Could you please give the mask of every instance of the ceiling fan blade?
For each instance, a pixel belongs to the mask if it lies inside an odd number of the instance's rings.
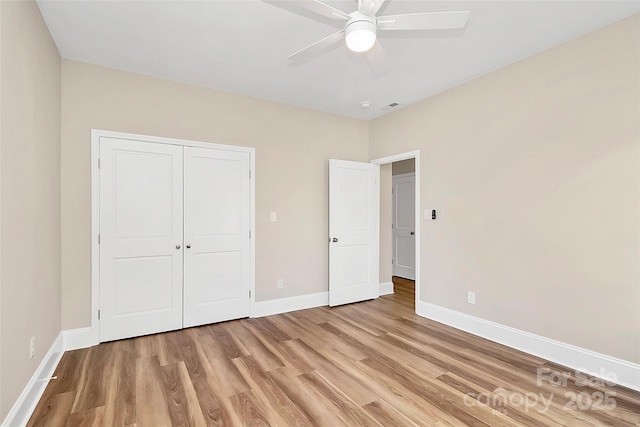
[[[295,13],[297,9],[303,9],[334,20],[343,21],[347,20],[350,18],[348,14],[331,6],[316,0],[293,1],[273,0],[262,0],[265,2],[291,11]]]
[[[395,15],[381,16],[377,18],[377,30],[431,30],[464,28],[469,18],[470,12],[466,11],[452,11],[448,12],[433,12]]]
[[[318,14],[337,20],[347,20],[351,17],[347,13],[321,2],[316,0],[300,2],[301,7],[305,8]]]
[[[295,60],[293,61],[301,60],[316,53],[329,46],[339,41],[344,39],[345,31],[341,30],[312,44],[305,47],[287,57],[288,60]]]
[[[359,12],[369,16],[375,16],[386,0],[363,0],[360,7]]]

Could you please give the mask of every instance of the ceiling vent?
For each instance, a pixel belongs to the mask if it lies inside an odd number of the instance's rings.
[[[389,104],[382,107],[381,108],[382,111],[387,111],[387,112],[397,108],[397,107],[401,106],[401,104],[397,102],[393,102]]]

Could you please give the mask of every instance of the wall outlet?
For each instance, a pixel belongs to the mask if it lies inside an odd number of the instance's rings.
[[[277,282],[277,289],[282,289],[284,286],[283,279],[278,279]]]
[[[29,347],[29,357],[32,358],[35,356],[35,336],[33,336],[30,338]]]
[[[270,221],[272,222],[276,222],[277,220],[277,213],[275,212],[270,212]]]
[[[468,291],[467,300],[468,303],[471,304],[475,304],[475,293],[470,291]]]

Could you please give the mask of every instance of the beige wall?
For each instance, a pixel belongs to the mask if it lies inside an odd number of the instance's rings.
[[[392,163],[380,165],[380,229],[379,252],[379,283],[391,282],[392,274],[392,194]]]
[[[2,340],[0,374],[0,420],[6,416],[60,331],[60,62],[60,58],[34,2],[11,2],[1,1],[0,6],[1,59],[0,82],[0,145],[2,153],[0,167],[1,179],[0,266],[1,298],[0,323]],[[29,359],[29,338],[36,336],[36,356]]]
[[[417,149],[421,150],[421,210],[439,209],[438,221],[422,220],[421,297],[424,301],[634,362],[640,362],[640,239],[640,16],[635,16],[596,32],[574,40],[372,122],[370,126],[371,157],[376,158]],[[466,304],[467,289],[476,292],[476,305]]]
[[[368,161],[368,126],[366,122],[149,77],[77,62],[64,60],[62,71],[62,329],[90,326],[90,132],[91,128],[254,147],[256,151],[256,301],[327,291],[328,279],[328,158],[362,161]],[[277,223],[268,222],[270,211],[277,211]],[[284,289],[276,288],[277,279],[284,279]]]

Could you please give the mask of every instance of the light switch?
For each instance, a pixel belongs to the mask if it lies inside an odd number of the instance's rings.
[[[270,221],[272,222],[276,222],[277,220],[277,213],[275,212],[270,212]]]

